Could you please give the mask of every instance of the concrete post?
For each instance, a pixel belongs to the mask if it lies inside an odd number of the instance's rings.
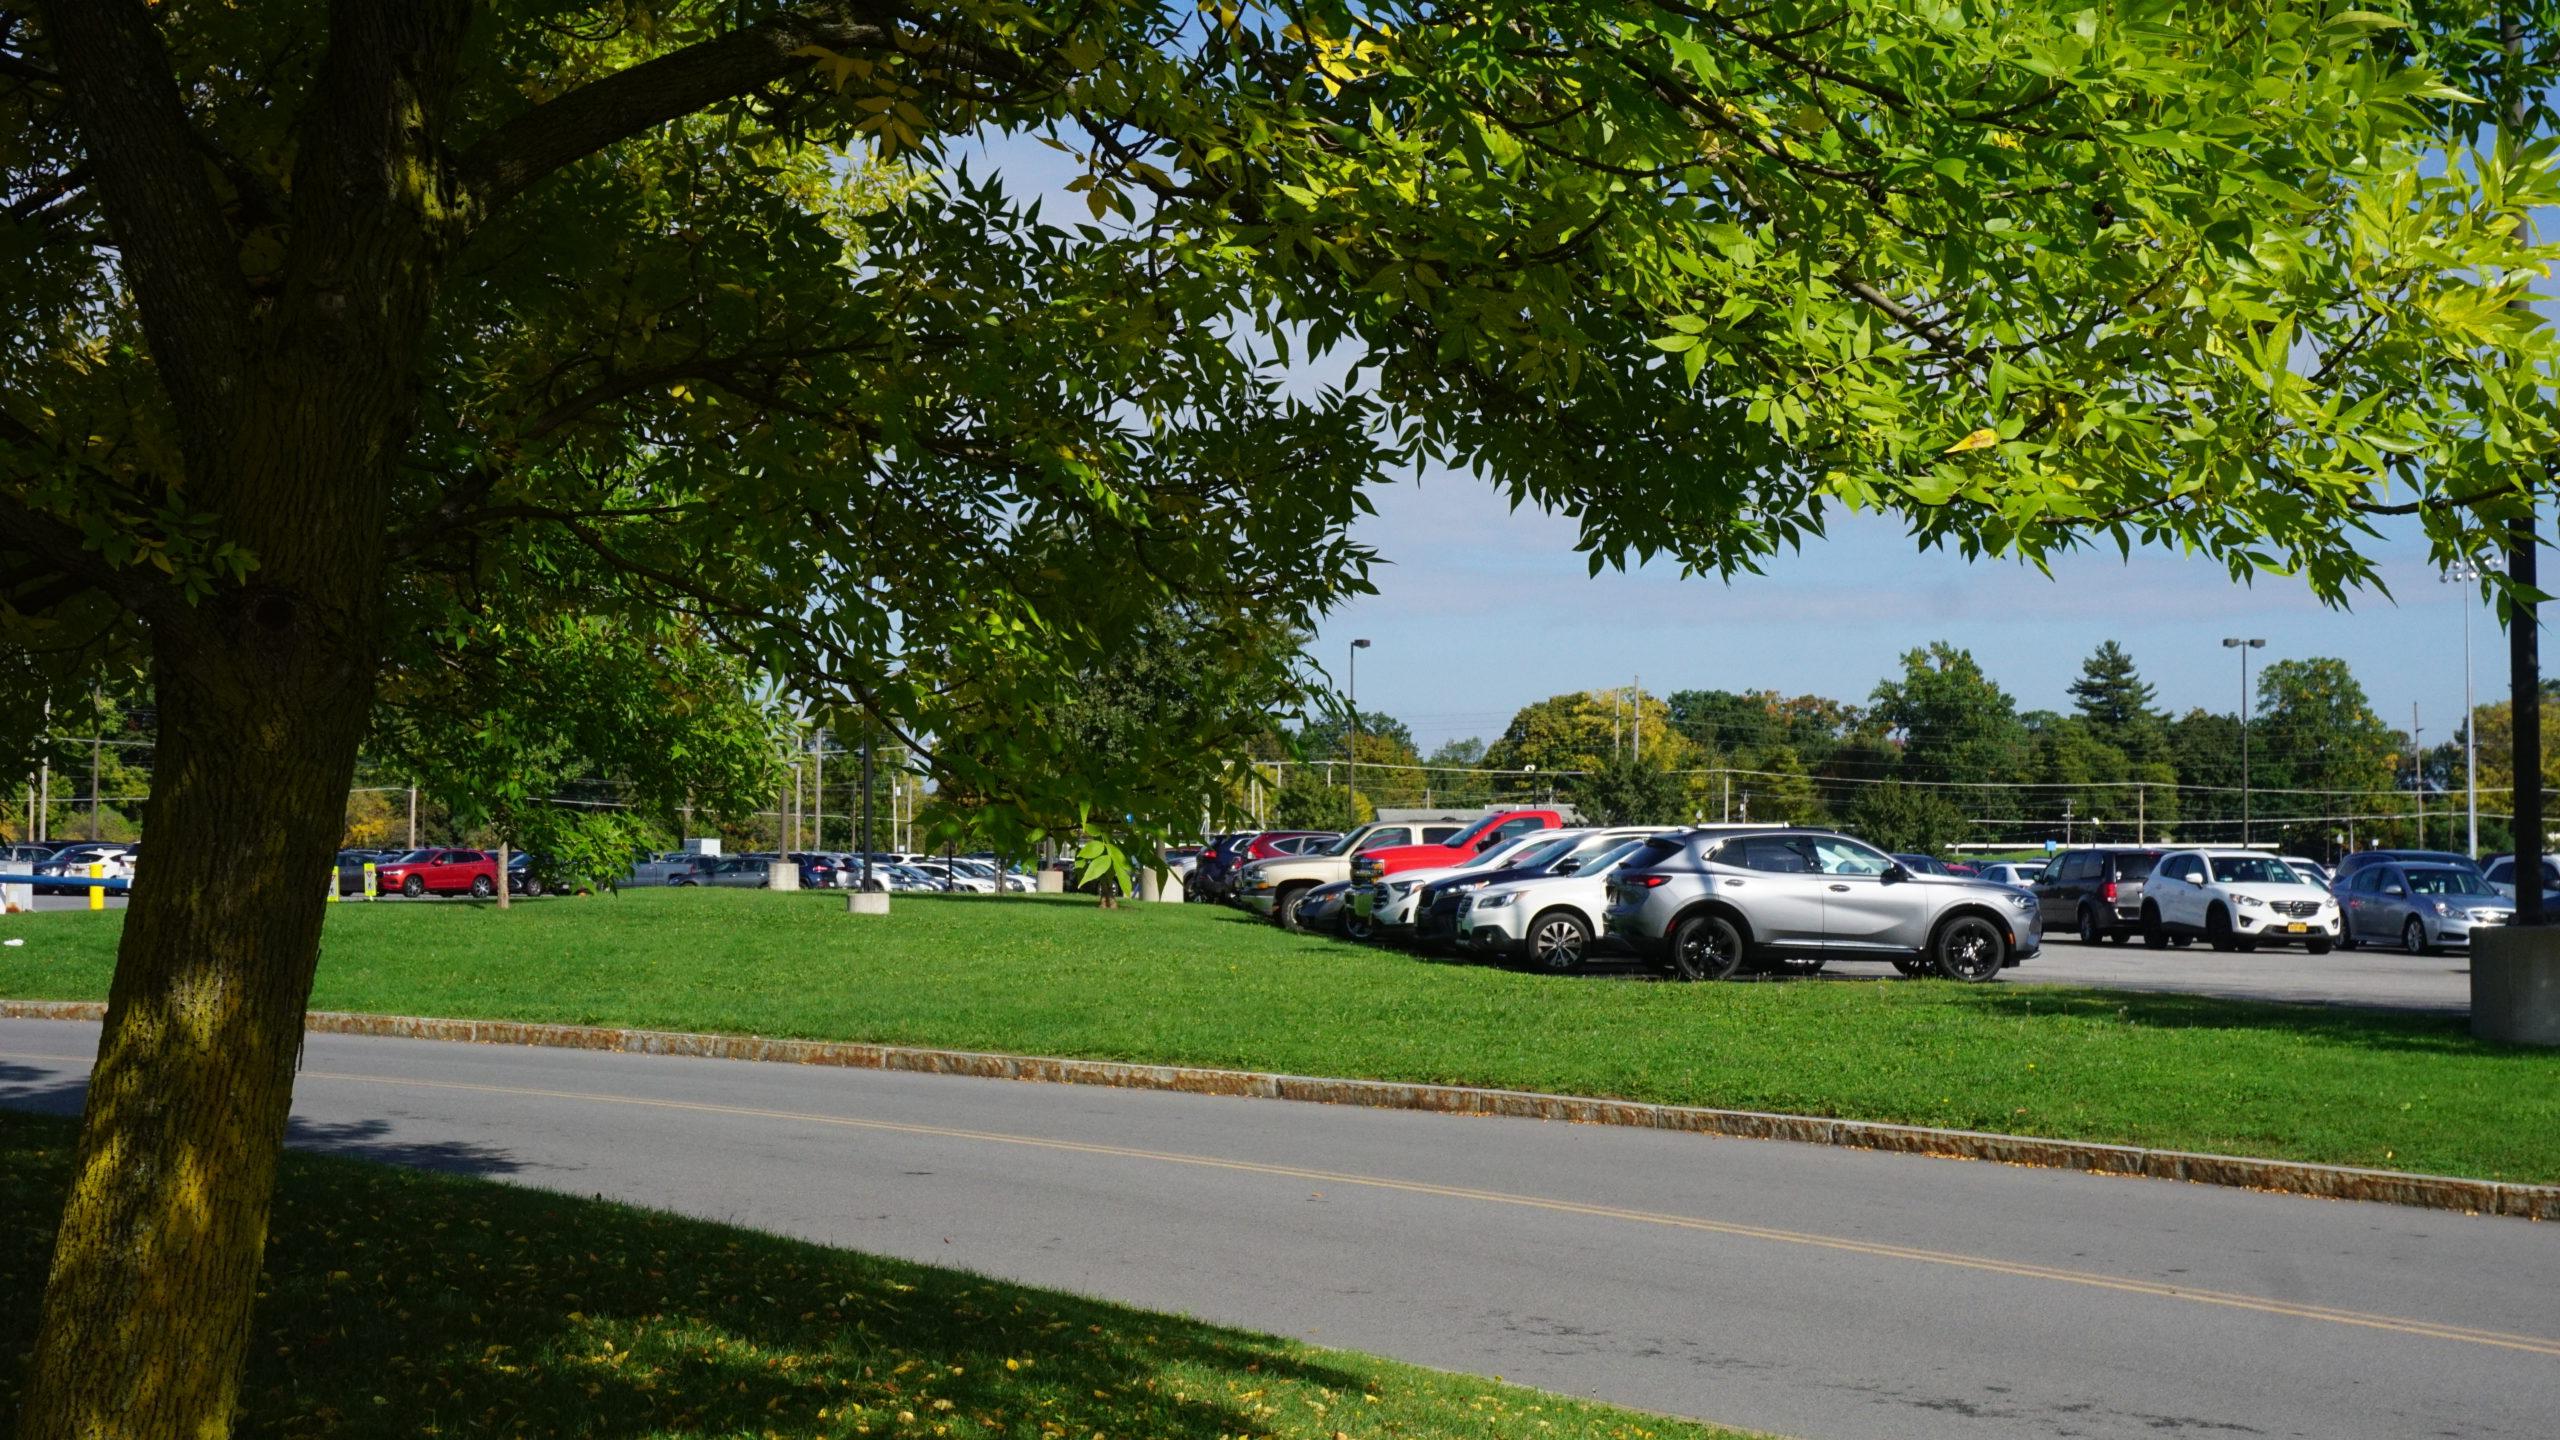
[[[775,891],[797,891],[801,889],[799,863],[786,857],[769,862],[768,888]]]
[[[1042,894],[1063,894],[1066,890],[1066,876],[1063,872],[1044,866],[1036,872],[1036,892]]]
[[[885,891],[869,891],[857,890],[846,894],[846,907],[848,915],[872,915],[885,916],[890,913],[891,895]]]
[[[1147,903],[1156,903],[1164,900],[1163,872],[1153,866],[1141,866],[1136,869],[1135,876],[1138,900]]]
[[[2477,1038],[2524,1046],[2560,1047],[2560,929],[2546,927],[2502,926],[2473,931],[2471,958],[2471,1031]]]

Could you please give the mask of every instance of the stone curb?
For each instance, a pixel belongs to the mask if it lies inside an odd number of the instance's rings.
[[[2544,1220],[2560,1220],[2560,1187],[1821,1117],[1634,1102],[1463,1086],[1309,1077],[1260,1072],[904,1047],[863,1042],[831,1042],[519,1022],[312,1012],[305,1023],[310,1032],[771,1062],[1090,1085],[1647,1128],[1742,1138],[1781,1140],[2245,1188],[2274,1192]],[[103,1003],[0,1000],[0,1018],[102,1021]]]

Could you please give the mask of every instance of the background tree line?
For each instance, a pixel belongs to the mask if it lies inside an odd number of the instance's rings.
[[[1559,694],[1523,707],[1493,741],[1454,740],[1423,756],[1405,725],[1382,712],[1360,715],[1358,796],[1343,792],[1349,727],[1337,717],[1269,737],[1254,757],[1281,785],[1267,812],[1274,824],[1330,827],[1387,807],[1567,800],[1601,823],[1761,820],[1840,825],[1896,850],[1938,851],[1969,841],[2122,839],[2238,841],[2247,809],[2249,838],[2316,855],[2368,844],[2463,846],[2464,732],[2459,723],[2413,738],[2378,714],[2346,661],[2331,656],[2273,660],[2257,671],[2247,728],[2248,788],[2242,793],[2243,718],[2235,712],[2164,710],[2130,654],[2111,639],[2085,658],[2065,711],[2021,708],[1967,650],[1940,641],[1908,652],[1862,703],[1764,690],[1682,689],[1659,695],[1620,688]],[[2481,847],[2494,852],[2511,843],[2510,707],[2502,702],[2477,707]],[[2558,760],[2546,764],[2545,789],[2560,781]],[[2548,686],[2545,709],[2560,705],[2560,686]]]

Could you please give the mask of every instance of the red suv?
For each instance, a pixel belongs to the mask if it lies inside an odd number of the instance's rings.
[[[377,867],[378,886],[383,893],[396,893],[413,898],[429,894],[466,894],[483,899],[495,895],[500,878],[495,856],[480,851],[461,849],[420,849]]]
[[[1491,813],[1443,842],[1401,846],[1366,851],[1353,859],[1351,880],[1355,886],[1366,886],[1386,875],[1419,868],[1445,868],[1464,864],[1482,850],[1530,831],[1561,828],[1564,822],[1560,813],[1550,809],[1521,809]]]

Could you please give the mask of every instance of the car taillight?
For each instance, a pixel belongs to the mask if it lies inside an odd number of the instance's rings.
[[[2102,891],[2102,898],[2106,903],[2115,904],[2118,899],[2118,887],[2115,881],[2110,880],[2104,884]]]
[[[1648,889],[1657,888],[1668,882],[1669,876],[1658,874],[1644,874],[1626,877],[1626,883]]]

